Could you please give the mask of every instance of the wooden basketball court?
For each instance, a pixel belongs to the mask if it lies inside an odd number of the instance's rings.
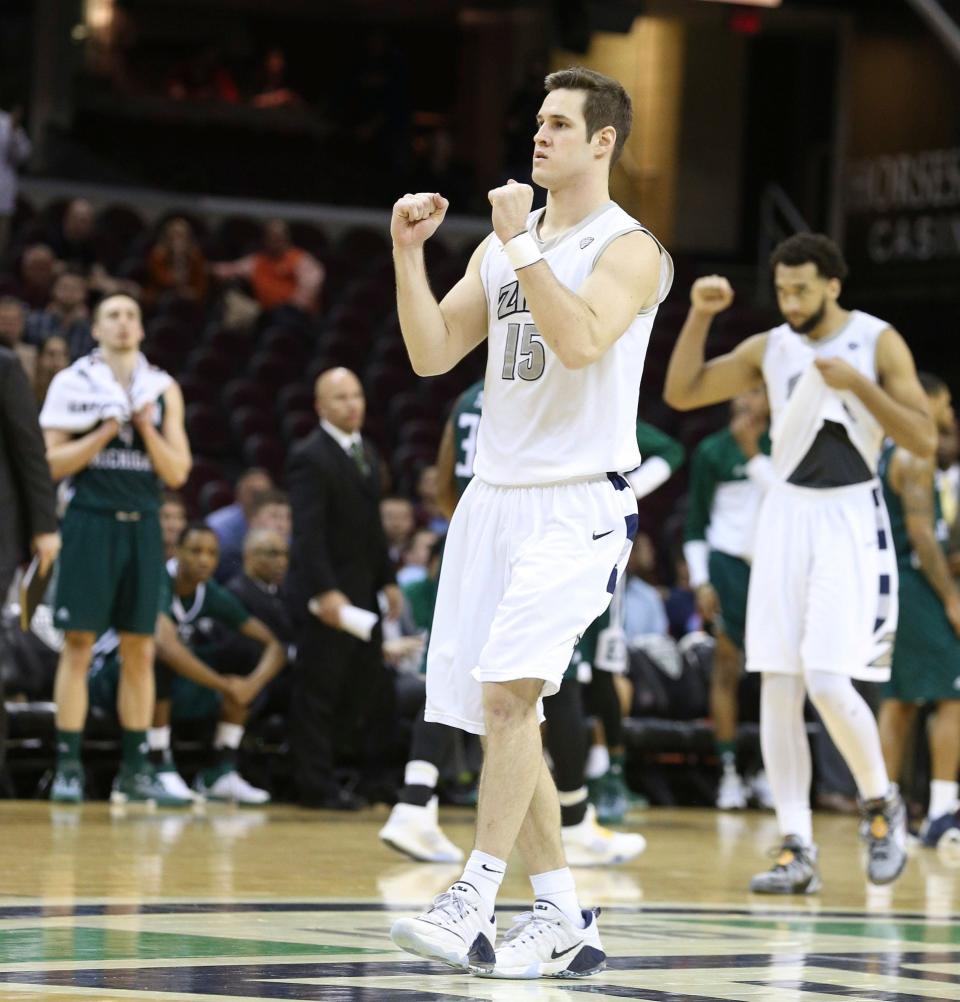
[[[36,801],[0,804],[0,837],[4,861],[0,895],[0,1000],[189,1000],[268,999],[413,1002],[462,999],[512,1000],[641,999],[665,1002],[731,1000],[784,1002],[960,1000],[959,870],[932,851],[916,849],[904,876],[893,890],[870,888],[864,883],[853,819],[821,816],[815,822],[822,853],[824,890],[812,899],[759,899],[745,890],[750,874],[768,864],[765,852],[777,841],[772,815],[653,809],[634,818],[650,842],[646,854],[627,868],[576,871],[582,904],[603,906],[601,929],[610,959],[606,972],[588,981],[507,982],[473,979],[395,951],[386,933],[395,914],[418,909],[459,875],[459,867],[414,864],[381,845],[376,836],[387,810],[345,815],[281,807],[248,811],[212,806],[187,812],[112,809],[103,803],[68,809]],[[513,911],[529,906],[528,884],[518,872],[508,876],[501,899],[503,932]],[[441,811],[441,822],[455,842],[468,849],[472,830],[470,810]]]

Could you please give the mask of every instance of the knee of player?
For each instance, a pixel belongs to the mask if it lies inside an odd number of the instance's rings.
[[[852,689],[852,682],[849,677],[841,674],[821,671],[806,672],[805,681],[807,693],[812,703],[820,710],[823,705],[829,710],[832,703],[837,701],[844,700],[848,691]]]
[[[525,722],[530,715],[535,713],[539,690],[531,686],[521,686],[514,683],[504,683],[490,682],[483,684],[483,706],[485,723],[488,735],[518,726]]]
[[[91,659],[93,647],[95,640],[95,634],[88,632],[77,632],[71,631],[64,634],[63,662],[68,663],[81,663],[85,671],[86,663]]]

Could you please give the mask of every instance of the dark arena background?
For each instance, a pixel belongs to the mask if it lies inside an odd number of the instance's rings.
[[[114,689],[98,691],[111,651],[96,643],[82,748],[84,801],[52,797],[58,756],[54,677],[64,640],[51,586],[23,630],[18,582],[5,594],[0,637],[0,846],[0,998],[7,1000],[279,999],[339,1002],[616,999],[777,1002],[960,1000],[960,818],[934,847],[925,844],[935,706],[923,701],[908,734],[900,783],[911,817],[908,866],[895,886],[867,884],[859,857],[856,786],[813,707],[805,711],[814,769],[812,801],[824,888],[817,895],[769,897],[748,890],[779,836],[760,757],[758,678],[744,675],[736,686],[735,763],[742,794],[717,805],[724,774],[711,707],[714,641],[693,591],[683,545],[692,499],[690,464],[700,442],[730,424],[728,404],[681,412],[663,401],[665,372],[698,276],[724,274],[737,295],[710,332],[708,356],[781,323],[768,258],[779,241],[805,230],[829,234],[850,264],[840,304],[882,317],[901,333],[920,368],[957,390],[960,381],[960,1],[938,0],[0,0],[0,344],[19,355],[40,409],[53,377],[91,349],[96,304],[115,293],[134,296],[142,309],[144,356],[180,384],[193,467],[160,511],[166,557],[196,569],[196,596],[247,572],[270,597],[261,618],[291,656],[297,616],[284,579],[291,535],[291,453],[318,428],[313,386],[331,368],[355,372],[366,403],[362,434],[379,469],[382,527],[405,605],[399,618],[382,600],[383,655],[374,680],[351,664],[322,738],[332,747],[336,796],[310,796],[297,755],[297,657],[252,698],[242,723],[193,707],[150,743],[152,759],[171,755],[192,799],[178,807],[110,796],[124,747]],[[617,78],[633,100],[633,130],[611,176],[611,197],[655,234],[675,259],[675,283],[657,315],[641,381],[639,418],[675,441],[671,478],[639,503],[639,531],[626,576],[647,619],[627,639],[621,749],[606,747],[588,694],[582,716],[590,809],[609,830],[643,835],[647,848],[622,863],[589,846],[575,873],[581,902],[601,908],[607,969],[587,980],[485,981],[400,952],[387,935],[396,916],[417,912],[461,874],[457,860],[419,862],[380,836],[400,791],[423,695],[423,609],[447,521],[440,440],[458,397],[485,375],[483,344],[445,375],[417,377],[407,356],[396,308],[390,208],[406,192],[442,192],[451,206],[424,252],[432,290],[439,300],[457,282],[492,223],[486,192],[510,179],[528,182],[545,74],[576,63]],[[459,733],[438,772],[439,823],[454,852],[470,852],[481,754],[479,742]],[[179,638],[238,692],[262,653],[260,644],[204,611]],[[960,446],[942,428],[936,481],[950,568],[960,572]],[[177,545],[184,527],[210,519],[219,539],[216,571]],[[502,930],[530,898],[524,871],[513,861],[497,905]],[[213,756],[227,747],[238,783],[222,796]],[[84,572],[92,590],[108,572],[95,552]],[[883,687],[866,683],[861,692],[877,711]]]

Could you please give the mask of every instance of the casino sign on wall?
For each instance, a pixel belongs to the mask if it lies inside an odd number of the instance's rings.
[[[919,283],[939,283],[951,276],[955,281],[960,262],[960,147],[949,149],[885,155],[852,162],[847,169],[844,202],[846,221],[845,250],[859,280],[872,284],[897,278]]]

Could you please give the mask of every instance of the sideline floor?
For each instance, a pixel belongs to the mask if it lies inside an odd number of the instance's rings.
[[[415,865],[382,846],[376,837],[386,809],[354,815],[310,812],[287,807],[241,811],[212,806],[190,813],[131,809],[118,813],[102,803],[67,809],[38,802],[0,802],[0,1000],[163,1000],[285,999],[342,1002],[429,1002],[460,999],[537,1000],[617,999],[777,1002],[960,1000],[960,871],[931,851],[917,850],[894,890],[869,888],[863,879],[853,818],[817,817],[825,889],[811,900],[756,898],[745,890],[750,875],[770,862],[764,854],[777,839],[770,814],[657,809],[637,815],[633,824],[648,837],[648,851],[627,868],[576,871],[582,904],[604,906],[601,929],[610,961],[605,973],[582,982],[493,982],[455,974],[395,951],[386,934],[393,915],[418,908],[458,876],[459,867]],[[530,898],[523,875],[510,873],[501,896],[501,931]],[[471,838],[472,812],[454,809],[440,813],[446,832],[464,848]]]

